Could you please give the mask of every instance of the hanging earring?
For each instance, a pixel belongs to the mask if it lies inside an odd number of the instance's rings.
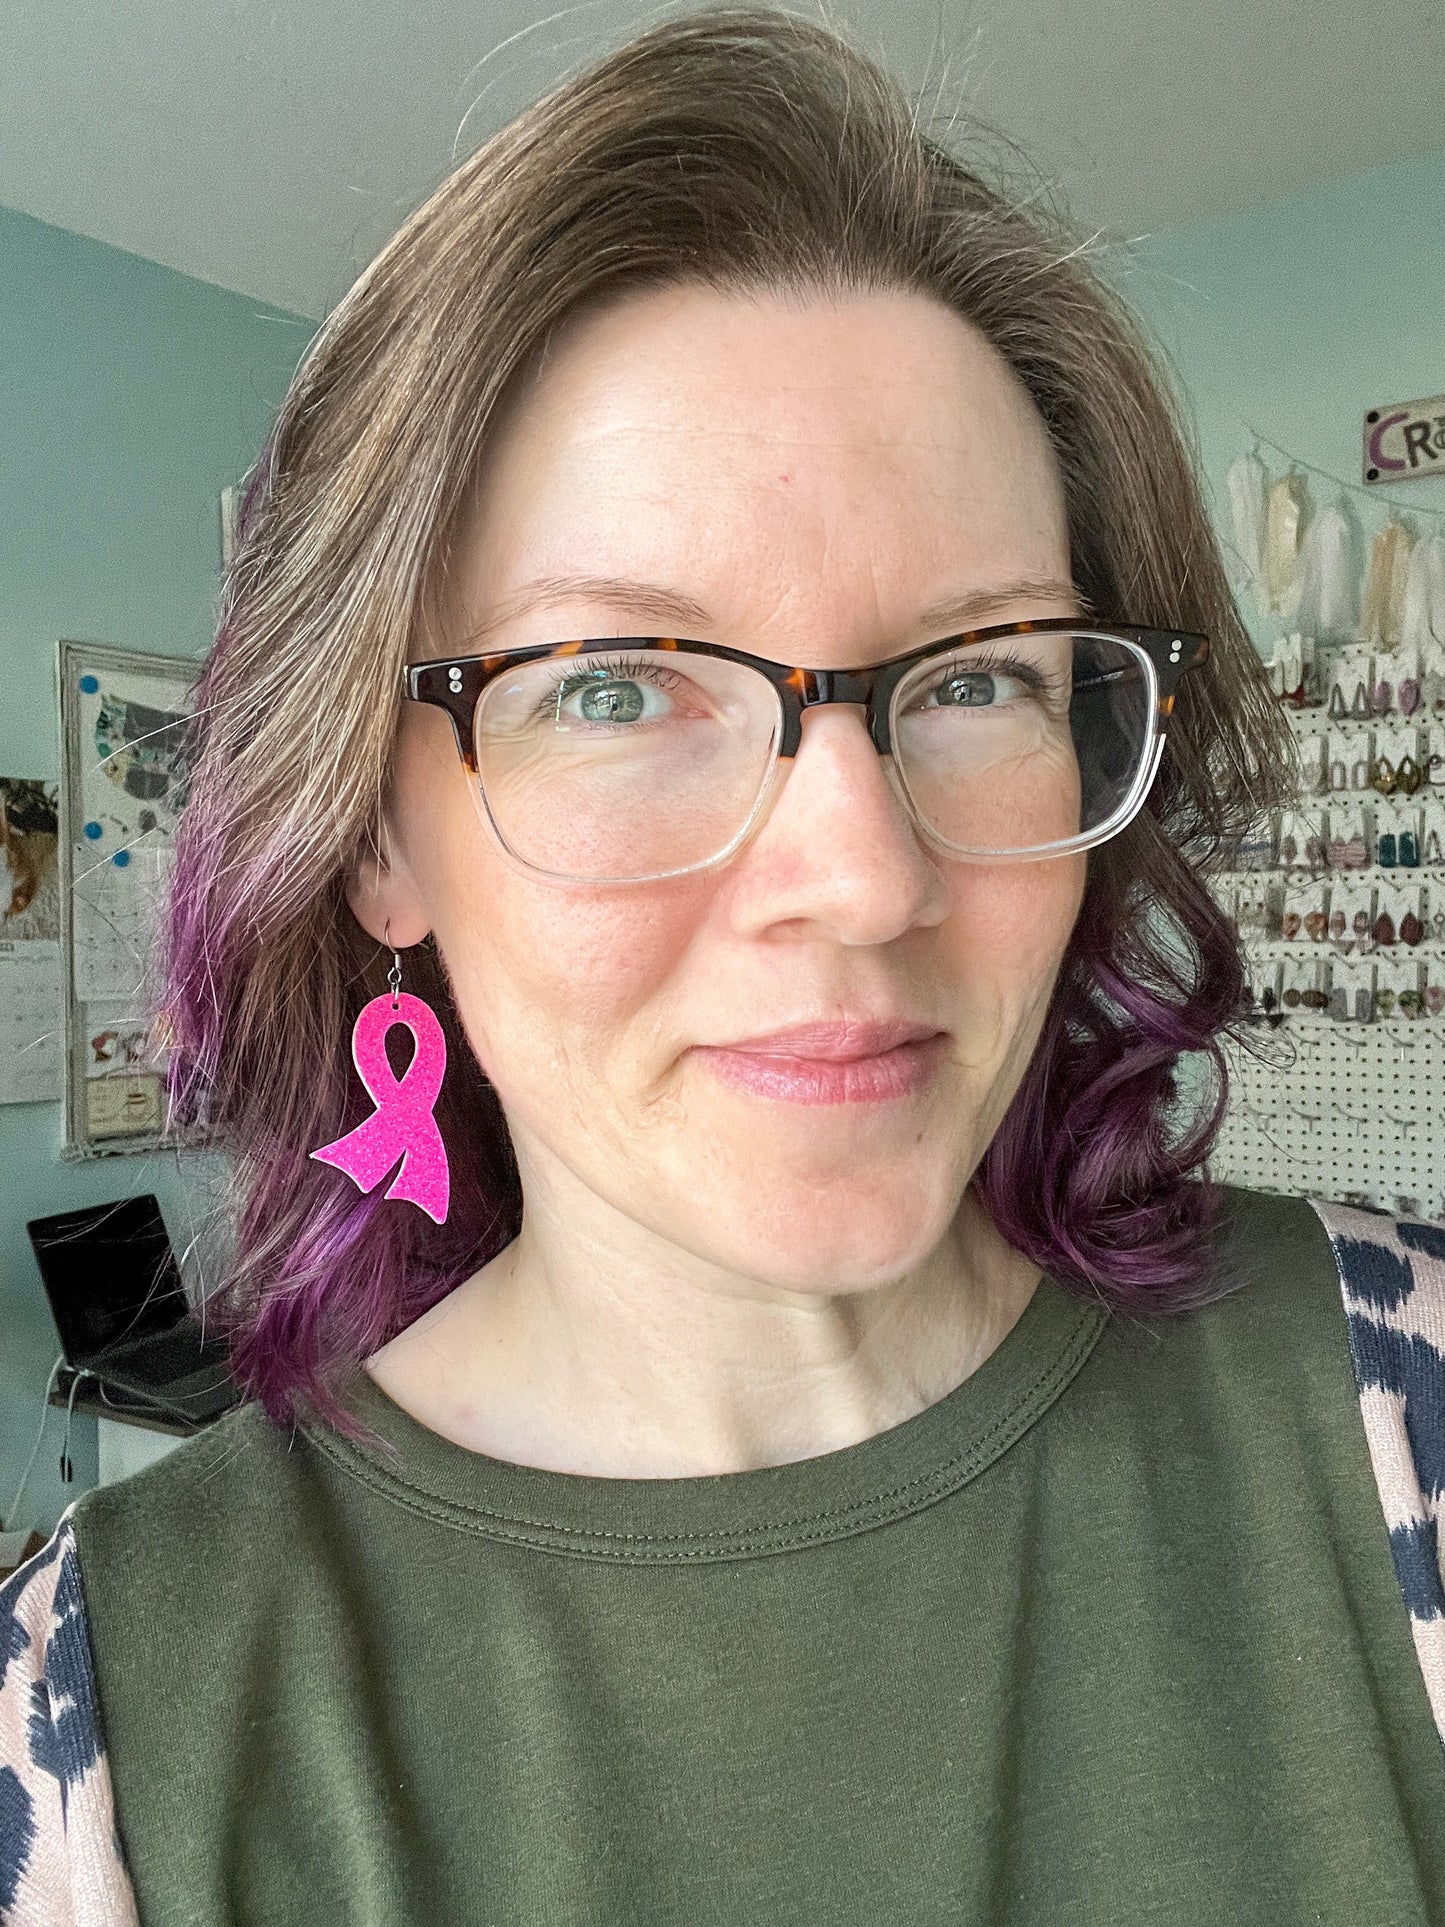
[[[1411,755],[1407,752],[1402,757],[1395,771],[1395,785],[1397,790],[1412,796],[1420,787],[1424,779],[1424,772],[1420,769]]]
[[[1419,844],[1416,832],[1406,829],[1399,833],[1399,863],[1402,868],[1414,868],[1419,866],[1420,860]]]
[[[1344,720],[1348,713],[1342,688],[1338,681],[1334,681],[1331,688],[1327,711],[1328,716],[1331,720],[1340,721]]]
[[[1388,758],[1382,756],[1377,758],[1369,773],[1369,783],[1379,793],[1385,795],[1393,794],[1397,787],[1397,774],[1394,767]]]
[[[376,1109],[361,1125],[334,1142],[308,1154],[341,1170],[365,1193],[372,1191],[401,1159],[400,1167],[384,1196],[412,1201],[438,1224],[446,1221],[449,1203],[449,1168],[445,1148],[433,1114],[444,1076],[446,1060],[445,1036],[436,1015],[425,1001],[401,990],[401,958],[395,950],[388,978],[389,992],[371,999],[358,1014],[352,1033],[352,1058],[361,1081]],[[415,1053],[399,1081],[393,1072],[385,1052],[385,1037],[397,1023],[412,1031]]]
[[[1439,867],[1445,864],[1445,853],[1442,849],[1441,839],[1438,830],[1431,829],[1426,838],[1422,853],[1422,861],[1426,866]]]
[[[1420,706],[1421,692],[1419,681],[1413,678],[1405,678],[1400,684],[1398,694],[1399,707],[1402,715],[1409,716]]]
[[[1369,720],[1371,713],[1369,696],[1364,680],[1359,680],[1351,702],[1349,713],[1351,717],[1358,720]]]

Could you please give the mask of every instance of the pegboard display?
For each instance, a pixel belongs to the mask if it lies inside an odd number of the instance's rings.
[[[1283,1047],[1271,1040],[1266,1061],[1244,1051],[1231,1052],[1231,1099],[1211,1168],[1217,1178],[1255,1188],[1375,1206],[1405,1215],[1445,1220],[1445,1025],[1390,1021],[1369,1025],[1291,1024]]]
[[[1276,650],[1276,676],[1300,753],[1304,791],[1297,806],[1258,825],[1211,877],[1211,888],[1237,924],[1247,965],[1249,1047],[1230,1052],[1231,1097],[1211,1168],[1223,1180],[1445,1221],[1445,661],[1423,665],[1355,644],[1316,648],[1294,636]]]

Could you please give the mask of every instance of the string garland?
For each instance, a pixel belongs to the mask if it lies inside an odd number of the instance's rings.
[[[1292,467],[1305,470],[1322,478],[1337,487],[1368,498],[1371,502],[1398,509],[1407,514],[1428,516],[1445,522],[1445,508],[1437,508],[1413,501],[1401,501],[1377,487],[1348,481],[1328,470],[1306,461],[1262,434],[1258,429],[1246,423],[1245,427],[1254,439],[1254,452],[1257,456],[1262,448],[1267,448],[1290,463]]]

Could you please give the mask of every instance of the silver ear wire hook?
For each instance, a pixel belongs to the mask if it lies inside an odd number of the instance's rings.
[[[392,948],[392,965],[387,979],[391,994],[391,1009],[398,1010],[402,973],[399,953],[389,943],[389,919],[384,926],[384,943],[388,948]]]

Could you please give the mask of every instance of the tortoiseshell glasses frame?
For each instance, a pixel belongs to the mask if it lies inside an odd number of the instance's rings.
[[[1016,638],[1062,634],[1121,646],[1149,681],[1153,738],[1140,746],[1140,766],[1128,794],[1106,822],[1057,844],[1015,851],[959,851],[966,855],[1009,857],[1059,854],[1099,844],[1122,829],[1143,804],[1157,769],[1179,685],[1185,673],[1209,660],[1210,642],[1204,635],[1128,624],[1100,624],[1068,616],[995,625],[949,635],[864,668],[846,670],[790,665],[716,643],[672,637],[605,636],[441,658],[411,664],[402,672],[405,698],[441,708],[450,717],[461,761],[482,789],[476,749],[476,711],[486,689],[498,677],[521,664],[638,650],[707,658],[743,666],[765,679],[776,693],[779,707],[778,736],[769,767],[798,753],[805,710],[828,704],[862,707],[869,736],[880,756],[892,755],[891,699],[904,677],[931,658]],[[767,787],[766,780],[750,821],[723,851],[668,875],[708,867],[732,852],[752,827]],[[1133,672],[1116,668],[1093,681],[1117,681]],[[1089,687],[1075,681],[1071,701]],[[923,830],[938,840],[925,820]]]

